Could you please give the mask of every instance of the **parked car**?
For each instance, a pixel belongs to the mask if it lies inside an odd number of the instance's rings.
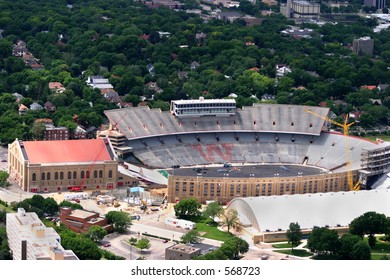
[[[98,244],[101,246],[106,247],[110,247],[111,245],[109,241],[100,240]]]
[[[80,203],[80,200],[77,198],[76,198],[73,200],[77,203]]]

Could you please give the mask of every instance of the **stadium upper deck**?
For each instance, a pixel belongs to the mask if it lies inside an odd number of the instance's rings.
[[[305,112],[305,106],[270,104],[255,104],[252,106],[237,110],[235,116],[226,116],[222,117],[212,116],[203,116],[188,118],[177,118],[169,112],[163,112],[159,109],[150,109],[149,106],[110,110],[104,112],[113,126],[126,135],[127,139],[132,139],[152,137],[162,135],[167,135],[210,132],[261,132],[290,133],[319,136],[324,125],[324,120],[309,113]],[[327,117],[330,108],[312,107],[307,107],[322,117]]]

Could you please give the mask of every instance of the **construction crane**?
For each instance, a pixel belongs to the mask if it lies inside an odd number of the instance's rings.
[[[92,162],[81,181],[79,185],[74,188],[81,191],[85,182],[85,181],[91,177],[91,172],[93,168],[96,164],[99,158],[102,153],[106,148],[107,143],[108,145],[108,140],[107,138],[103,138],[103,143],[97,152],[92,160]]]
[[[345,120],[342,124],[331,119],[327,117],[325,117],[305,107],[304,111],[331,123],[342,128],[345,140],[346,165],[347,169],[347,179],[348,185],[350,190],[359,190],[360,188],[360,179],[355,185],[353,182],[353,174],[351,168],[350,152],[349,143],[349,129],[355,122],[348,123],[348,114],[346,114]]]
[[[119,119],[111,124],[110,125],[111,130],[112,128],[118,130],[117,127],[118,123],[123,120],[123,119],[127,114],[128,113],[124,113]]]

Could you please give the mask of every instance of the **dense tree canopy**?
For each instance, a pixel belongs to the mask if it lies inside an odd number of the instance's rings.
[[[313,28],[311,38],[297,39],[279,33],[293,23],[279,14],[264,17],[261,25],[248,26],[241,20],[230,24],[216,19],[205,22],[197,15],[165,8],[150,9],[135,1],[72,1],[72,9],[63,0],[41,1],[36,6],[36,1],[6,0],[0,3],[0,28],[4,30],[0,41],[0,143],[8,143],[16,139],[32,139],[41,137],[38,128],[32,125],[36,118],[52,118],[55,125],[63,125],[75,130],[75,124],[72,119],[75,114],[79,116],[79,123],[87,127],[99,125],[105,121],[104,110],[117,108],[116,102],[112,102],[85,84],[89,75],[101,75],[108,78],[121,97],[136,106],[143,99],[152,107],[167,110],[170,99],[197,98],[201,96],[208,98],[224,98],[234,92],[237,96],[237,104],[241,106],[260,102],[264,94],[276,96],[275,102],[294,104],[309,104],[316,105],[323,101],[340,99],[349,102],[352,107],[338,107],[337,114],[358,110],[363,112],[362,125],[388,124],[389,114],[388,93],[379,91],[361,92],[360,86],[387,83],[390,79],[389,65],[390,61],[390,32],[386,30],[376,33],[372,29],[376,22],[371,19],[355,17],[348,23],[327,24],[320,26],[305,23],[301,27]],[[28,49],[45,67],[40,70],[33,70],[19,57],[12,56],[12,46],[19,40],[25,41]],[[43,105],[48,100],[58,108],[55,113],[30,110],[19,116],[16,98],[10,94],[15,92],[24,95],[23,104],[29,106],[33,101]],[[348,46],[354,39],[362,36],[371,36],[374,40],[374,60],[368,55],[355,55]],[[258,11],[268,6],[260,2],[253,5],[246,1],[241,1],[240,11],[258,16]],[[66,90],[60,94],[49,91],[48,82],[62,82]],[[276,76],[276,65],[287,65],[292,71],[283,77]],[[384,105],[382,110],[375,109],[370,99],[380,99]],[[148,82],[155,82],[161,91],[155,92],[147,87]],[[355,11],[360,4],[346,8],[339,8],[343,11]],[[195,1],[186,1],[186,7],[199,7]],[[170,32],[170,37],[160,36],[159,31]],[[197,39],[196,34],[205,33],[205,38]],[[182,77],[178,75],[179,71],[187,74]],[[151,71],[147,65],[155,67]]]
[[[350,230],[349,228],[350,233],[362,237],[367,234],[369,237],[369,244],[371,248],[375,246],[376,242],[375,234],[380,234],[387,233],[389,228],[388,220],[384,214],[380,214],[375,212],[367,212],[362,215],[354,219],[350,224]]]

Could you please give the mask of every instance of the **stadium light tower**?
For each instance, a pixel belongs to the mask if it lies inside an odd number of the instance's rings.
[[[349,129],[355,122],[348,123],[348,114],[346,114],[345,120],[342,124],[331,119],[318,114],[315,112],[305,107],[304,111],[331,123],[342,128],[345,140],[345,141],[346,163],[348,184],[350,190],[359,190],[360,188],[360,179],[355,185],[353,182],[353,176],[351,168],[350,154],[349,141]]]

